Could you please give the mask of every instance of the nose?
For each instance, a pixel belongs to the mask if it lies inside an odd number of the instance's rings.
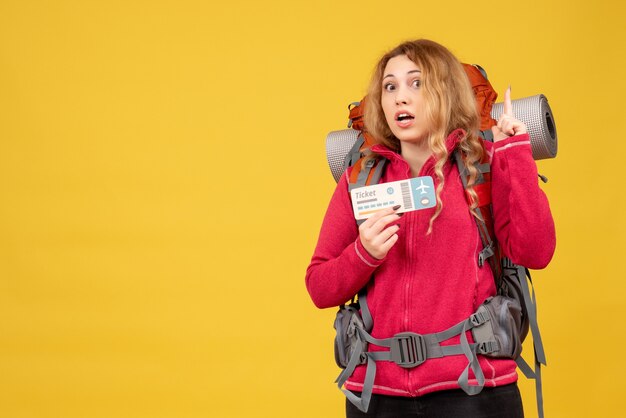
[[[408,104],[408,96],[406,92],[405,88],[401,87],[396,90],[396,94],[395,99],[396,105],[399,105],[404,104],[404,105]]]

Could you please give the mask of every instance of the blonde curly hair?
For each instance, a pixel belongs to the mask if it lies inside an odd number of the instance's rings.
[[[430,220],[428,233],[431,233],[434,220],[438,217],[442,209],[441,195],[444,185],[443,166],[450,156],[444,142],[453,130],[460,128],[466,133],[458,145],[465,157],[463,163],[469,175],[468,186],[468,193],[470,197],[470,209],[474,215],[477,204],[477,196],[473,188],[478,174],[474,164],[483,158],[483,147],[477,133],[480,125],[480,116],[477,109],[476,100],[469,80],[462,65],[454,55],[443,46],[430,40],[421,39],[413,41],[404,42],[384,55],[376,65],[367,94],[364,119],[367,132],[378,142],[399,153],[400,149],[400,142],[393,134],[386,121],[381,102],[383,74],[389,60],[397,56],[405,55],[419,67],[422,73],[422,86],[425,105],[425,115],[432,129],[428,138],[430,148],[435,156],[435,171],[438,181],[436,191],[437,201],[436,210]],[[369,158],[376,158],[375,153]]]

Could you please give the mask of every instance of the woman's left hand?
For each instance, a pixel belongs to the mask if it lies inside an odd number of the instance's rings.
[[[503,113],[499,118],[496,125],[491,128],[494,136],[494,142],[498,142],[511,136],[527,133],[527,128],[525,124],[514,116],[513,113],[511,101],[511,89],[510,87],[505,91],[504,100]]]

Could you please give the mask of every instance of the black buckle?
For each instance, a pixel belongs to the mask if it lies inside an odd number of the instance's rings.
[[[390,349],[390,356],[392,361],[404,368],[410,368],[415,367],[423,363],[426,359],[427,350],[426,343],[422,335],[410,332],[403,332],[395,335],[392,339]]]
[[[501,348],[500,347],[497,341],[487,341],[478,344],[477,351],[480,354],[488,354],[493,353],[499,350]]]
[[[471,315],[469,319],[473,326],[477,327],[483,324],[489,320],[489,315],[483,312],[479,311]]]

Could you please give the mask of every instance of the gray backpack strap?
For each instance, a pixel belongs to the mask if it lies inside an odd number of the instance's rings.
[[[535,364],[535,379],[536,393],[536,397],[538,412],[538,418],[544,418],[543,399],[542,391],[541,368],[541,364],[536,361]]]
[[[547,362],[544,348],[537,320],[537,309],[534,288],[530,289],[528,283],[532,284],[532,279],[529,270],[524,267],[518,266],[521,285],[524,297],[524,302],[528,316],[531,332],[533,337],[534,349],[537,360],[540,364],[547,365]]]
[[[539,418],[544,418],[541,373],[541,365],[547,365],[546,355],[538,325],[537,316],[537,311],[534,287],[530,289],[528,283],[532,284],[532,279],[528,269],[518,265],[519,276],[524,297],[523,297],[526,310],[528,316],[530,329],[533,337],[534,354],[535,362],[534,377],[531,377],[523,371],[527,378],[534,378],[535,382],[538,413]]]
[[[533,369],[520,355],[517,359],[515,359],[517,366],[522,372],[526,378],[533,379],[535,378],[535,373]]]
[[[366,331],[369,332],[372,330],[373,324],[373,319],[367,303],[366,288],[363,288],[358,294],[359,305],[361,309],[361,315],[364,325]]]
[[[359,344],[352,355],[349,363],[336,380],[336,382],[339,388],[352,403],[363,412],[367,412],[371,398],[374,379],[376,371],[376,364],[372,357],[368,353],[364,353],[361,348],[363,346]],[[353,373],[356,366],[360,364],[362,355],[367,355],[367,370],[361,397],[356,396],[355,394],[343,388],[344,385],[347,380]]]
[[[348,189],[350,191],[356,188],[365,186],[368,177],[376,161],[372,159],[367,161],[363,166],[357,178],[357,182],[354,184],[349,184]],[[356,220],[357,225],[361,225],[366,219]]]
[[[373,168],[377,161],[377,160],[373,158],[366,161],[363,165],[358,175],[356,184],[349,184],[349,191],[355,188],[363,187],[367,184],[367,180]],[[376,169],[373,175],[377,174]],[[377,180],[380,180],[380,174],[379,176]]]
[[[479,131],[479,136],[486,140],[490,142],[494,142],[494,138],[493,133],[490,128],[486,130],[482,131]]]
[[[385,158],[380,158],[377,160],[379,164],[377,164],[371,179],[371,184],[377,184],[379,183],[383,173],[384,167],[385,166],[387,161],[389,161]]]
[[[371,178],[371,184],[378,184],[382,176],[387,159],[383,158],[373,158],[368,160],[364,163],[362,168],[357,177],[357,182],[353,184],[349,184],[348,189],[350,191],[356,188],[362,187],[367,185],[367,180],[371,173],[373,168],[374,171]],[[366,219],[356,220],[357,225],[361,225]]]
[[[478,360],[477,353],[485,354],[498,347],[491,347],[491,338],[483,344],[469,344],[467,337],[467,331],[475,327],[479,327],[491,319],[488,314],[484,309],[482,305],[480,308],[463,323],[463,328],[460,334],[460,346],[468,361],[468,364],[459,377],[457,382],[461,388],[469,395],[475,395],[480,393],[484,387],[485,379],[482,369]],[[471,368],[477,381],[476,385],[469,385],[469,371]],[[489,330],[492,327],[488,326]]]
[[[482,370],[478,361],[476,350],[477,346],[475,345],[469,345],[465,332],[461,333],[461,346],[463,347],[463,351],[467,358],[469,363],[463,371],[457,382],[462,389],[469,395],[475,395],[481,392],[484,386],[485,380]],[[469,371],[470,367],[473,371],[477,381],[477,385],[469,385]]]
[[[483,246],[483,248],[478,255],[478,264],[481,268],[486,260],[488,260],[492,263],[498,262],[491,258],[495,253],[495,244],[491,238],[487,228],[486,223],[479,209],[475,214],[477,218],[476,221]],[[463,163],[461,152],[458,148],[454,152],[453,157],[456,161],[460,176],[465,191],[468,187],[467,178],[468,174],[467,170]],[[482,184],[485,180],[483,174],[490,172],[490,164],[484,163],[480,164],[474,164],[478,171],[478,175],[475,184]],[[498,271],[493,265],[492,267],[494,272]]]
[[[344,171],[358,161],[361,157],[361,151],[360,149],[364,142],[365,141],[363,135],[359,133],[355,142],[350,150],[346,155],[343,166]]]
[[[367,353],[367,367],[366,374],[360,398],[350,391],[339,386],[348,400],[352,403],[361,411],[365,413],[367,412],[371,398],[372,392],[376,371],[376,362],[372,355],[374,353]]]

